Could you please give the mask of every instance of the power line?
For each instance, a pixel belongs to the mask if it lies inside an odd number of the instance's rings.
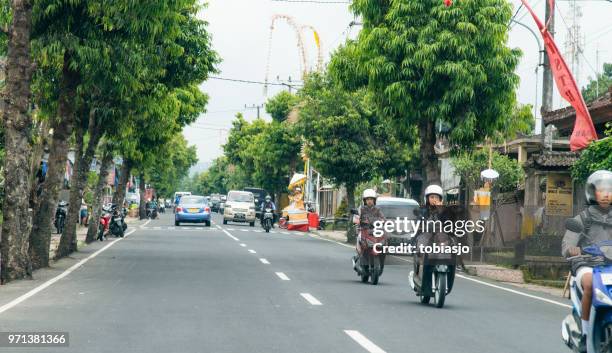
[[[252,84],[267,85],[282,86],[286,86],[289,84],[283,83],[268,83],[260,81],[256,81],[239,79],[235,79],[219,77],[209,77],[210,79],[226,81],[232,82],[243,83]],[[301,84],[297,84],[295,85],[291,85],[294,86],[302,86]]]

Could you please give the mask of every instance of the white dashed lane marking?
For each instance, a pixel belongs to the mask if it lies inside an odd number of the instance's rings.
[[[355,330],[344,330],[345,333],[370,353],[385,353],[385,351],[379,347],[359,332]]]
[[[290,280],[289,277],[282,272],[275,272],[275,273],[281,280],[288,281]]]
[[[312,305],[322,305],[322,303],[317,299],[315,297],[308,293],[300,293],[300,295]]]

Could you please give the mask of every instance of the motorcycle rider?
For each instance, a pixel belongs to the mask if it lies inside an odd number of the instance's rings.
[[[261,224],[263,225],[263,224],[265,209],[268,208],[272,209],[273,217],[272,224],[274,225],[275,221],[276,215],[275,216],[276,207],[273,201],[272,200],[270,195],[265,195],[265,200],[261,203],[260,208],[261,212],[260,217]]]
[[[421,216],[424,222],[429,221],[439,221],[443,205],[443,195],[444,195],[442,187],[436,184],[431,184],[425,189],[424,196],[424,205],[421,209]],[[421,268],[424,268],[423,263],[425,259],[423,254],[415,254],[414,269],[414,279],[420,279]],[[413,240],[417,245],[422,243],[428,245],[432,241],[430,233],[416,234]],[[429,285],[425,283],[420,286],[425,287]],[[426,280],[432,276],[425,276]]]
[[[607,170],[598,170],[590,175],[587,180],[585,187],[586,200],[588,205],[580,214],[573,218],[582,224],[584,230],[580,233],[576,233],[566,229],[562,242],[562,255],[567,258],[581,255],[581,249],[588,246],[596,244],[603,241],[612,239],[612,209],[610,205],[612,202],[612,172]],[[575,272],[575,280],[582,293],[582,325],[583,339],[586,339],[586,334],[588,327],[590,312],[592,301],[592,267],[588,266],[580,266]]]
[[[373,224],[377,221],[385,221],[385,217],[381,209],[376,206],[377,194],[375,190],[371,189],[365,189],[362,195],[363,204],[360,207],[358,211],[358,219],[355,223],[361,225],[365,224],[369,225],[368,231],[370,235],[373,231]],[[356,265],[359,263],[358,261],[362,253],[362,245],[360,231],[357,235],[356,247],[357,255],[354,257]],[[384,253],[382,256],[381,267],[384,267]]]

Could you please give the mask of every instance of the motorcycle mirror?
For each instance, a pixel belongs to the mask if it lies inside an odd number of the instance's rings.
[[[566,220],[565,225],[566,229],[573,232],[577,233],[581,233],[583,231],[583,227],[581,223],[577,220],[573,218],[570,218]]]

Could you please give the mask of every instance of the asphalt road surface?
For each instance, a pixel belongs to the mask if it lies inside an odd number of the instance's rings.
[[[172,212],[146,224],[45,288],[0,311],[0,331],[41,331],[70,332],[70,346],[61,348],[0,348],[0,352],[141,352],[145,353],[192,352],[435,352],[557,353],[567,351],[560,338],[561,321],[568,312],[568,302],[542,294],[465,277],[458,278],[444,308],[420,304],[406,280],[412,264],[400,259],[389,260],[379,285],[362,284],[351,266],[352,247],[304,234],[275,229],[268,235],[259,227],[237,224],[222,225],[220,217],[215,215],[213,226],[191,225],[174,226]]]

